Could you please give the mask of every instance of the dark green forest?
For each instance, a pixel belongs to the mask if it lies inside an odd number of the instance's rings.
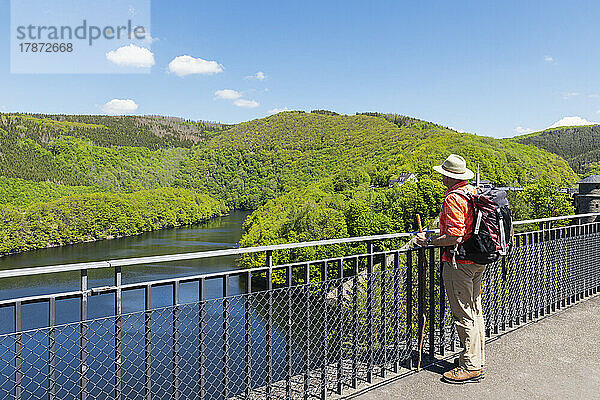
[[[545,150],[559,155],[567,161],[574,171],[584,177],[591,175],[600,174],[600,125],[589,125],[585,126],[562,127],[549,129],[543,131],[515,137],[513,140],[517,142],[538,147]]]

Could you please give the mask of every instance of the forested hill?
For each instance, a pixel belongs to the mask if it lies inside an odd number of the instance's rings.
[[[46,144],[64,135],[88,139],[96,146],[127,146],[146,147],[153,150],[166,147],[189,147],[226,128],[226,125],[202,121],[197,122],[185,120],[180,118],[155,116],[113,116],[91,115],[53,115],[31,114],[0,114],[0,128],[12,135],[17,137],[30,139],[40,144]]]
[[[441,162],[451,153],[462,154],[468,161],[469,167],[475,169],[479,166],[484,178],[506,185],[525,184],[539,181],[551,183],[557,186],[570,186],[577,177],[565,161],[559,157],[538,148],[513,142],[457,132],[435,124],[399,116],[375,114],[353,116],[291,111],[235,125],[194,147],[192,158],[184,160],[178,184],[203,190],[226,201],[231,207],[255,208],[269,199],[339,171],[361,169],[367,172],[373,185],[386,187],[391,177],[401,172],[412,172],[426,176],[431,174],[433,165]]]
[[[224,201],[231,208],[255,209],[270,199],[340,171],[361,169],[367,172],[371,185],[384,186],[400,172],[414,172],[420,175],[431,175],[433,165],[439,163],[451,152],[463,155],[474,170],[479,165],[483,177],[506,185],[548,182],[558,186],[570,186],[576,177],[570,167],[559,157],[533,146],[527,146],[515,142],[456,132],[444,127],[405,116],[371,113],[351,116],[322,111],[310,113],[291,111],[230,126],[158,117],[56,116],[0,114],[0,176],[69,185],[95,186],[113,192],[174,186],[203,192]]]
[[[286,112],[230,126],[162,117],[130,117],[0,114],[0,243],[0,254],[46,246],[132,234],[154,229],[202,221],[229,209],[260,209],[248,223],[244,243],[261,243],[265,240],[293,240],[324,235],[406,229],[415,211],[427,216],[437,211],[442,190],[439,174],[429,181],[433,165],[440,163],[451,153],[463,154],[472,170],[479,166],[484,178],[507,185],[545,182],[553,187],[571,185],[577,176],[562,158],[534,146],[457,132],[435,124],[400,115],[369,113],[350,116],[322,110],[314,112]],[[402,172],[415,172],[421,181],[418,188],[408,185],[400,193],[390,190],[373,197],[371,187],[385,187]],[[67,222],[77,230],[68,232],[61,228]],[[86,211],[89,204],[95,206],[100,214]],[[336,225],[343,217],[345,229]]]
[[[513,138],[515,142],[536,146],[559,155],[564,158],[577,173],[586,176],[596,174],[600,174],[600,125],[588,125],[584,126],[562,127],[549,129],[542,131],[520,136]]]

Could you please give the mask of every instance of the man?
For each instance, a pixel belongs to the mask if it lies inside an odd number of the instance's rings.
[[[474,177],[474,173],[466,167],[466,163],[463,157],[451,154],[441,166],[434,166],[433,169],[443,175],[443,184],[448,188],[440,216],[440,236],[427,239],[424,233],[417,234],[417,243],[422,246],[429,245],[444,247],[442,254],[443,279],[447,295],[459,338],[464,349],[458,360],[458,366],[444,374],[443,378],[446,382],[457,383],[476,382],[483,378],[483,371],[485,360],[484,348],[485,342],[485,329],[481,301],[481,283],[485,265],[480,265],[468,260],[457,260],[452,254],[457,245],[465,241],[472,235],[474,226],[474,214],[473,205],[457,191],[476,193],[476,188],[467,182]]]

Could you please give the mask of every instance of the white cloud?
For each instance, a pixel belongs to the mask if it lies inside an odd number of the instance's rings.
[[[283,108],[275,108],[268,111],[268,115],[271,115],[276,114],[282,112],[289,111],[293,111],[285,107]]]
[[[466,131],[450,126],[449,129],[453,130],[460,133],[466,133]]]
[[[534,132],[534,130],[530,128],[526,128],[519,126],[518,126],[513,130],[518,134],[526,134]]]
[[[208,61],[200,58],[196,58],[186,55],[175,57],[168,65],[169,72],[181,77],[194,74],[212,75],[223,71],[223,66],[215,61]]]
[[[554,61],[553,57],[547,55],[545,56],[544,57],[544,61],[548,62],[552,62]]]
[[[8,109],[7,108],[6,106],[0,106],[0,111],[4,111]]]
[[[581,94],[577,92],[567,92],[562,94],[563,99],[567,99],[578,96]]]
[[[568,117],[565,117],[556,122],[547,128],[552,128],[564,126],[571,126],[592,125],[596,123],[588,121],[587,120],[578,116],[572,116]]]
[[[214,94],[215,98],[222,99],[232,99],[230,100],[238,99],[242,97],[241,93],[237,91],[229,89],[225,89],[221,90],[217,90]]]
[[[140,67],[149,68],[155,64],[154,54],[150,50],[131,44],[130,45],[121,47],[116,50],[106,53],[106,58],[113,63],[121,66]]]
[[[252,79],[263,80],[267,77],[265,73],[261,71],[259,71],[253,75],[248,76],[245,78],[249,79]]]
[[[138,108],[138,105],[133,100],[129,99],[112,99],[101,107],[102,111],[108,114],[127,114],[135,112]]]
[[[153,37],[152,36],[150,32],[146,32],[145,35],[144,40],[143,38],[144,43],[149,44],[151,44],[156,41],[159,41],[159,38]]]
[[[237,106],[237,107],[248,108],[255,108],[259,106],[259,103],[253,100],[241,99],[241,98],[233,101],[233,104]]]

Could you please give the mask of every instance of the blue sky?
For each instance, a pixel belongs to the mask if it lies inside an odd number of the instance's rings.
[[[277,1],[153,1],[151,11],[152,57],[155,63],[146,74],[10,74],[10,1],[0,0],[0,55],[0,111],[82,114],[102,114],[111,109],[105,105],[114,99],[117,106],[136,104],[124,110],[138,114],[156,114],[232,123],[263,117],[276,109],[309,110],[322,108],[349,114],[365,111],[393,112],[424,119],[469,132],[497,137],[504,137],[545,128],[566,117],[578,117],[587,121],[600,121],[600,54],[595,47],[600,35],[600,2],[592,1],[373,1],[285,2]],[[177,68],[169,72],[169,63],[181,56],[215,62],[199,72],[178,77]],[[264,79],[256,79],[257,72],[264,73]]]

